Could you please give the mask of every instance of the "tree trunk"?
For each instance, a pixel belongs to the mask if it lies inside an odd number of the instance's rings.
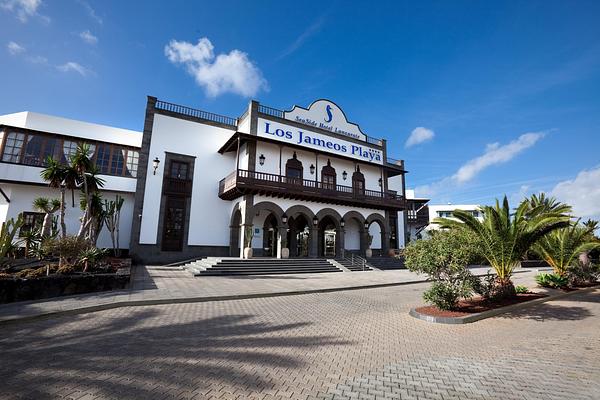
[[[61,192],[60,214],[60,222],[62,234],[63,239],[67,234],[67,230],[65,220],[65,190],[66,190],[64,186],[61,186],[60,190]]]
[[[52,227],[52,213],[46,213],[44,217],[42,228],[42,236],[46,237],[50,236]]]
[[[90,213],[91,207],[89,194],[87,182],[87,177],[84,172],[83,179],[84,193],[86,201],[86,205],[83,218],[81,222],[80,230],[77,236],[81,239],[84,238],[91,222],[91,218]]]

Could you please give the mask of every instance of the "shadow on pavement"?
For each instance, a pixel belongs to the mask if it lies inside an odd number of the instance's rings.
[[[168,393],[194,390],[200,393],[210,390],[211,383],[224,383],[246,390],[259,390],[274,388],[273,378],[268,375],[269,368],[299,369],[307,365],[294,356],[300,348],[302,353],[318,352],[320,347],[350,344],[330,336],[302,336],[298,330],[311,324],[306,322],[283,324],[256,322],[254,315],[232,315],[198,318],[192,322],[178,323],[174,310],[155,308],[125,308],[109,314],[95,313],[39,321],[6,328],[0,337],[2,396],[32,399],[52,399],[69,394],[65,388],[74,388],[73,392],[81,394],[89,393],[108,398],[138,398],[145,399],[162,398]],[[197,313],[193,305],[177,307],[179,313]]]

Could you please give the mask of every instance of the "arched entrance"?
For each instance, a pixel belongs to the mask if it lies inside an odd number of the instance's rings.
[[[344,216],[345,225],[344,229],[345,233],[344,235],[345,239],[345,250],[349,253],[353,253],[363,255],[366,248],[366,238],[364,225],[365,219],[363,215],[356,211],[349,211]]]
[[[389,240],[387,234],[386,225],[386,221],[384,217],[378,214],[372,214],[367,218],[368,228],[368,232],[372,237],[371,249],[372,249],[374,255],[379,255],[377,256],[385,255],[389,248]]]
[[[310,229],[309,220],[304,215],[300,214],[295,217],[291,217],[288,222],[289,227],[287,241],[289,248],[291,257],[308,257],[310,248]]]
[[[266,257],[277,257],[277,249],[278,229],[277,220],[275,216],[271,212],[267,217],[264,222],[263,228],[262,255]]]
[[[327,215],[320,220],[318,225],[319,245],[319,256],[330,258],[336,257],[339,244],[338,242],[339,238],[337,225],[335,220],[330,216]]]

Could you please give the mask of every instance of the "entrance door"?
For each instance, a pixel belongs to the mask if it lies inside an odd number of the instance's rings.
[[[324,232],[324,256],[327,257],[335,257],[336,241],[336,233],[335,229],[326,229]]]
[[[309,245],[309,230],[308,226],[305,226],[304,229],[298,232],[296,237],[297,241],[297,253],[296,253],[298,257],[308,257]]]
[[[270,257],[272,257],[276,256],[276,249],[275,230],[274,228],[270,228],[266,230],[265,229],[264,233],[266,236],[266,245],[264,249],[265,254],[263,255]]]
[[[162,249],[164,251],[181,251],[183,246],[184,227],[184,223],[186,211],[186,198],[174,197],[169,196],[166,200],[165,212],[163,228]]]

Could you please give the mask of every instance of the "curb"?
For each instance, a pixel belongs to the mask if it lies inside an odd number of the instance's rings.
[[[302,295],[306,294],[327,293],[342,291],[382,288],[396,286],[400,286],[430,282],[428,279],[420,279],[411,281],[387,283],[342,287],[318,289],[314,289],[269,293],[261,293],[219,296],[151,299],[145,300],[132,300],[101,304],[92,306],[87,306],[66,310],[51,311],[38,314],[14,318],[0,319],[0,326],[4,326],[41,319],[48,319],[54,317],[67,316],[102,311],[118,308],[128,307],[193,303],[197,303],[217,301],[225,301],[276,297]],[[514,273],[521,273],[532,272],[529,270],[517,271]],[[478,274],[474,276],[485,276],[485,274]]]
[[[592,287],[583,288],[573,291],[560,293],[553,295],[507,306],[461,317],[437,317],[424,314],[417,312],[415,308],[410,309],[409,314],[413,317],[430,323],[449,324],[457,325],[458,324],[466,324],[497,316],[501,314],[539,304],[563,298],[575,294],[587,293],[600,288],[600,286],[594,286]]]

